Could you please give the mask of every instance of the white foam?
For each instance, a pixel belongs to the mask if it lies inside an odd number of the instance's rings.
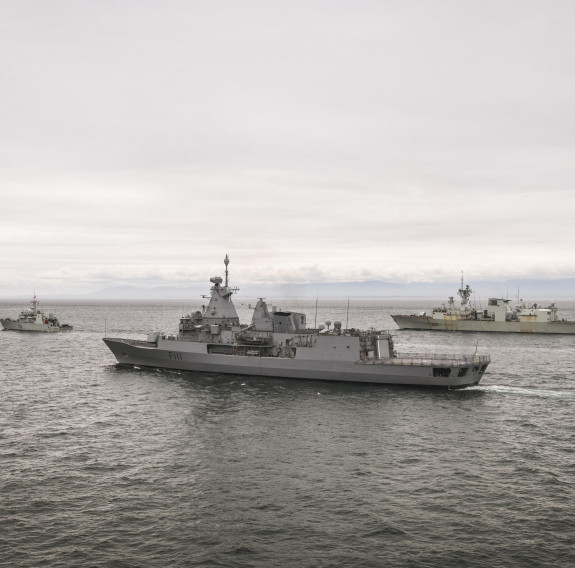
[[[499,385],[489,385],[487,386],[476,386],[466,390],[477,390],[487,392],[499,392],[509,394],[514,394],[522,396],[529,396],[549,398],[575,398],[575,391],[558,391],[545,389],[518,387]]]

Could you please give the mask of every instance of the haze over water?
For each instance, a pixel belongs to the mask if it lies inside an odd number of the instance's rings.
[[[0,332],[0,566],[20,567],[295,566],[415,566],[574,566],[575,433],[574,336],[394,332],[398,351],[491,353],[492,362],[479,387],[449,391],[214,375],[119,367],[101,340],[102,336],[141,337],[153,328],[175,333],[180,315],[201,306],[196,302],[59,301],[43,306],[76,329],[63,335]],[[317,323],[349,319],[349,326],[395,329],[389,313],[431,308],[408,300],[352,300],[348,317],[346,300],[319,300]],[[313,326],[315,300],[276,301],[278,308],[304,310]],[[24,304],[0,301],[0,314],[16,316]],[[561,317],[575,320],[575,303],[558,302]],[[243,322],[249,319],[249,300],[238,298],[235,302]]]

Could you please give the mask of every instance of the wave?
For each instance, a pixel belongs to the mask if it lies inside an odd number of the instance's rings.
[[[524,387],[519,387],[500,385],[486,385],[470,387],[466,391],[472,391],[491,392],[507,394],[513,394],[521,396],[527,396],[547,398],[575,398],[575,391],[555,390]]]

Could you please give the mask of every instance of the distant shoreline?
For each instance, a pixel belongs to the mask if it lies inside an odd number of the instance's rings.
[[[273,297],[278,298],[313,298],[398,299],[446,301],[452,296],[458,301],[457,292],[460,282],[420,282],[410,283],[375,281],[353,282],[333,282],[270,284],[252,284],[242,285],[241,281],[231,283],[240,287],[237,298]],[[50,299],[102,300],[106,299],[131,300],[188,300],[201,297],[209,291],[210,283],[195,283],[185,288],[173,286],[113,286],[87,292],[71,290],[60,292],[52,287],[46,290],[31,283],[28,293],[14,293],[14,289],[0,290],[0,300],[30,300],[35,291],[40,301]],[[519,297],[526,301],[546,301],[571,300],[575,299],[575,278],[549,280],[533,279],[506,280],[501,282],[487,281],[468,282],[473,291],[472,298],[485,299],[490,297],[507,298],[515,301]]]

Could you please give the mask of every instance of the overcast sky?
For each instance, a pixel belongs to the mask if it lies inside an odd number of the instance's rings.
[[[327,280],[458,281],[462,269],[468,280],[575,277],[575,3],[571,0],[342,1],[44,0],[0,0],[0,193],[0,294],[85,292],[119,284],[185,286],[222,272],[222,258],[229,252],[235,284]]]

